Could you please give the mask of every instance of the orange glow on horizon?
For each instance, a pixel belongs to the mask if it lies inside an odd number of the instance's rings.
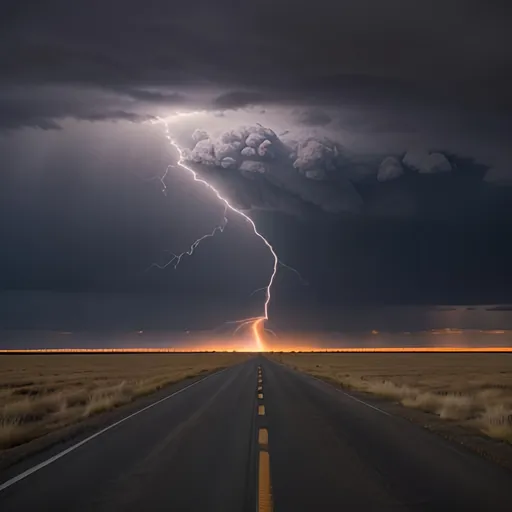
[[[266,349],[262,346],[262,350],[256,350],[252,347],[241,346],[236,349],[218,346],[212,346],[186,349],[182,348],[160,347],[154,348],[150,347],[122,348],[53,348],[31,349],[0,349],[0,354],[27,354],[50,353],[190,353],[213,352],[271,352],[328,353],[512,353],[512,347],[376,347],[324,348],[299,346],[277,347]]]

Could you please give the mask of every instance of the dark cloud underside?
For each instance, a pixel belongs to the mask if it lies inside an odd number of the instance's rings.
[[[510,96],[512,37],[509,27],[511,5],[502,1],[424,0],[412,2],[405,0],[353,0],[342,2],[323,0],[312,3],[300,3],[290,0],[260,0],[250,14],[246,5],[226,0],[171,3],[163,0],[146,1],[143,7],[136,1],[116,0],[80,2],[55,0],[46,2],[10,2],[3,20],[1,61],[2,81],[10,83],[81,82],[105,86],[202,84],[245,85],[267,85],[285,89],[295,89],[298,83],[329,82],[330,77],[359,75],[371,84],[372,77],[392,86],[394,81],[457,96],[509,104]]]

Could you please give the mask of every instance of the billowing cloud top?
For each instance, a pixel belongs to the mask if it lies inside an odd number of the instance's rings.
[[[452,170],[452,166],[446,157],[446,156],[440,153],[430,153],[421,150],[419,151],[410,151],[406,153],[403,159],[403,164],[411,169],[419,172],[428,174],[429,173],[448,172]]]
[[[286,142],[280,139],[272,129],[259,125],[251,125],[226,131],[215,137],[209,136],[205,130],[197,129],[193,132],[191,147],[183,152],[189,163],[203,165],[203,171],[212,174],[218,179],[238,183],[238,195],[250,195],[241,202],[241,206],[248,208],[269,208],[268,195],[274,196],[277,190],[282,199],[276,207],[286,211],[295,210],[289,206],[298,200],[327,212],[335,214],[360,211],[362,202],[357,192],[349,180],[344,179],[341,174],[334,180],[332,174],[337,171],[337,160],[340,155],[339,147],[330,141],[317,139],[311,137],[299,142],[294,141]],[[256,197],[246,190],[256,187],[257,180],[260,194]],[[237,181],[233,173],[244,179]],[[219,174],[220,169],[228,171]]]
[[[414,200],[404,187],[398,188],[392,210],[373,192],[384,182],[400,183],[403,179],[406,187],[416,180],[428,180],[430,175],[451,175],[456,166],[445,153],[414,149],[401,154],[384,155],[378,154],[358,154],[324,135],[293,135],[288,131],[279,136],[270,128],[258,124],[229,129],[213,135],[201,128],[195,129],[189,137],[189,146],[184,151],[185,159],[200,172],[228,192],[241,209],[270,209],[296,214],[308,208],[330,214],[353,214],[368,213],[402,215],[410,215]]]

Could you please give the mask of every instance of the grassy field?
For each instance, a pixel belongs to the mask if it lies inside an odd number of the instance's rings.
[[[139,396],[148,394],[166,385],[212,370],[231,365],[247,357],[243,354],[214,353],[210,354],[155,354],[33,355],[0,355],[0,450],[21,444],[55,430],[130,401]]]
[[[336,382],[346,387],[379,395],[396,401],[407,407],[417,408],[453,422],[478,429],[489,436],[512,442],[512,354],[373,354],[275,354],[275,358],[279,361],[316,376]]]

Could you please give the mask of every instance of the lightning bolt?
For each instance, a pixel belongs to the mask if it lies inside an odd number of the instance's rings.
[[[168,251],[172,257],[165,264],[161,264],[153,263],[147,270],[153,267],[155,267],[161,270],[165,269],[170,265],[174,263],[173,267],[176,269],[179,264],[184,256],[192,256],[195,250],[200,244],[203,241],[208,238],[214,237],[218,232],[222,233],[224,230],[228,222],[226,215],[227,211],[225,207],[223,219],[223,223],[215,227],[211,232],[204,235],[199,238],[192,244],[188,250],[178,254]],[[165,188],[163,190],[165,193]]]
[[[242,217],[249,225],[254,234],[265,244],[272,256],[273,260],[273,268],[267,285],[257,290],[265,290],[265,298],[262,316],[236,321],[241,324],[238,329],[250,325],[256,342],[261,351],[264,347],[264,335],[265,329],[264,324],[269,319],[268,312],[269,306],[271,299],[271,289],[277,273],[279,264],[297,273],[302,281],[305,282],[296,270],[280,261],[271,243],[259,232],[255,223],[247,214],[236,208],[212,185],[201,177],[190,167],[186,163],[183,151],[171,135],[168,122],[160,117],[157,122],[163,123],[165,127],[165,135],[170,144],[177,152],[179,156],[177,166],[188,172],[192,177],[194,181],[200,183],[205,187],[212,191],[219,201],[223,203],[225,208],[223,222],[220,226],[215,227],[213,231],[199,238],[192,244],[188,250],[178,255],[171,252],[172,258],[164,265],[153,264],[152,266],[163,269],[174,263],[174,269],[179,264],[183,256],[188,255],[190,257],[203,240],[215,236],[216,233],[223,231],[227,224],[227,215],[228,210]],[[172,165],[169,165],[160,179],[165,194],[167,188],[164,181]],[[183,113],[177,115],[191,115],[195,112]]]

